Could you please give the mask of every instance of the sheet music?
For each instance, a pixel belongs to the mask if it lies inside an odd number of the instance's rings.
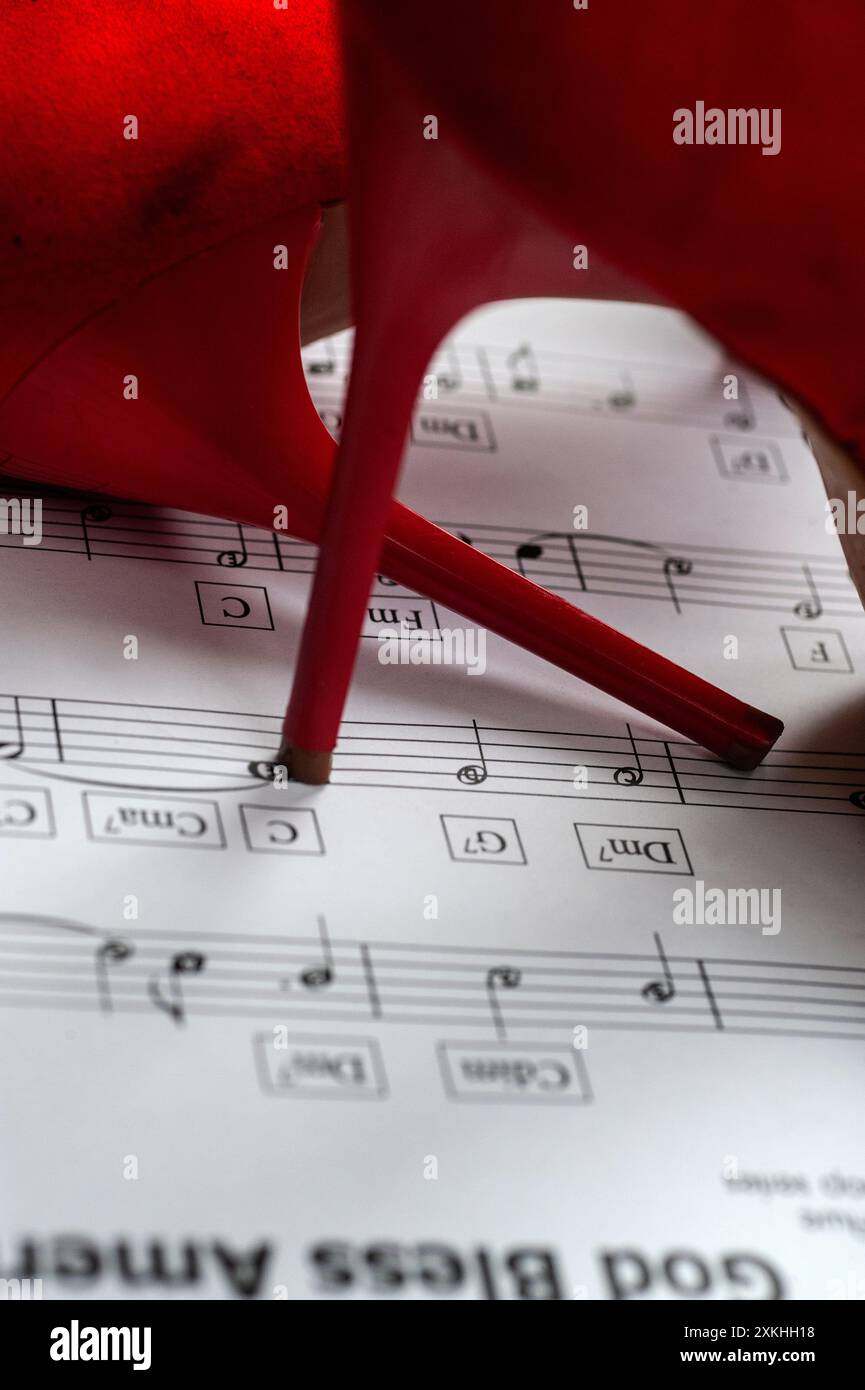
[[[471,316],[434,357],[417,401],[401,498],[506,565],[787,722],[783,739],[756,773],[740,773],[647,719],[379,574],[329,787],[282,785],[272,763],[315,560],[314,546],[221,520],[112,499],[15,489],[43,502],[41,543],[1,532],[3,681],[0,696],[0,1031],[0,1278],[41,1280],[41,1296],[377,1299],[748,1299],[865,1297],[865,1169],[861,1096],[865,1021],[862,860],[865,825],[864,626],[809,447],[778,396],[670,311],[572,302],[501,305]],[[309,386],[326,426],[339,434],[351,335],[305,349]]]

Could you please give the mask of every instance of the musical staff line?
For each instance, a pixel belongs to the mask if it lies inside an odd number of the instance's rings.
[[[420,407],[505,405],[538,408],[560,412],[610,416],[624,420],[705,426],[741,435],[744,440],[758,429],[786,439],[799,437],[794,421],[772,392],[756,380],[748,380],[742,368],[729,363],[701,366],[613,360],[536,347],[524,340],[513,347],[446,340],[429,364],[429,373],[437,379],[438,395],[434,403],[419,399]],[[315,402],[333,412],[341,407],[351,362],[351,344],[345,339],[313,345],[302,354]],[[726,401],[724,389],[725,376],[734,369],[739,381],[739,400]]]
[[[438,523],[484,553],[553,592],[582,603],[584,597],[623,597],[662,603],[678,615],[693,605],[782,613],[798,621],[863,616],[863,609],[840,552],[835,557],[646,541],[623,536],[447,521]],[[265,529],[132,502],[86,503],[55,494],[53,500],[43,494],[43,539],[40,546],[24,547],[22,536],[0,533],[0,549],[28,553],[79,555],[90,563],[118,559],[305,575],[315,573],[317,547]]]
[[[148,931],[121,939],[94,927],[36,915],[0,912],[0,1002],[14,1007],[87,1010],[108,1017],[145,1012],[184,1027],[195,1017],[266,1019],[275,1022],[321,1021],[407,1023],[445,1028],[477,1028],[502,1040],[534,1030],[572,1031],[578,1025],[608,1029],[790,1036],[865,1041],[865,967],[689,954],[667,950],[654,932],[655,952],[550,951],[329,938],[331,975],[324,990],[312,977],[320,957],[321,939],[315,932],[306,936]]]
[[[621,735],[481,725],[474,719],[468,724],[418,724],[396,721],[344,721],[334,759],[333,785],[460,792],[475,796],[499,793],[567,799],[572,805],[600,801],[850,815],[865,812],[865,753],[774,748],[759,768],[747,774],[725,765],[692,743],[636,734],[628,723]],[[281,716],[232,711],[8,694],[0,695],[0,761],[22,772],[124,790],[197,791],[240,791],[272,782],[281,726]],[[584,785],[575,785],[574,768],[586,769]]]
[[[689,606],[706,606],[782,613],[805,622],[821,617],[862,616],[863,610],[841,556],[807,556],[781,552],[737,550],[726,547],[683,545],[677,542],[653,542],[589,532],[542,531],[529,533],[525,528],[445,521],[439,524],[471,541],[478,549],[549,590],[580,603],[586,595],[626,597],[661,602],[680,615]]]

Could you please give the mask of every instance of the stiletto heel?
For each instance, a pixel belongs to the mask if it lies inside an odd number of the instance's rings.
[[[135,44],[122,17],[112,31],[129,90],[146,95],[150,123],[171,138],[127,148],[105,113],[114,98],[91,87],[66,128],[54,121],[57,105],[79,90],[69,77],[82,50],[62,43],[38,82],[22,87],[16,126],[41,131],[38,196],[12,204],[24,233],[0,250],[0,443],[19,474],[271,527],[280,508],[286,532],[324,545],[286,730],[324,776],[343,706],[369,583],[379,559],[390,575],[633,704],[744,768],[761,761],[782,725],[637,645],[443,533],[389,499],[418,382],[438,341],[467,311],[482,302],[522,295],[586,295],[645,298],[680,304],[762,373],[778,381],[860,457],[865,417],[851,325],[862,304],[858,256],[865,229],[854,179],[833,187],[828,149],[847,159],[846,126],[839,134],[791,73],[783,110],[812,177],[798,188],[780,161],[693,163],[709,151],[682,151],[660,115],[680,98],[682,63],[715,47],[741,55],[721,18],[673,1],[676,60],[647,73],[645,57],[659,41],[653,16],[635,12],[625,30],[603,10],[586,22],[562,5],[539,23],[530,8],[441,0],[433,12],[384,0],[352,0],[343,13],[352,129],[352,253],[359,332],[339,469],[321,536],[334,452],[306,392],[297,348],[297,296],[322,204],[342,194],[338,83],[327,0],[266,23],[253,0],[238,0],[226,30],[213,31],[202,3],[176,22],[205,44],[211,63],[203,73],[196,42],[168,46],[157,93],[146,63],[168,14],[135,16]],[[837,65],[841,91],[858,94],[857,36],[864,28],[851,9],[830,41],[817,25],[813,45]],[[193,133],[178,118],[174,95],[194,78],[205,112]],[[72,35],[99,50],[105,25],[100,6],[84,3]],[[274,137],[269,92],[281,78],[295,103]],[[386,415],[372,410],[382,360],[395,364]],[[122,381],[141,367],[139,398],[122,400]],[[763,75],[759,50],[743,54],[755,89]],[[254,161],[219,142],[227,123]],[[82,214],[57,228],[52,212],[68,203]],[[275,269],[271,253],[286,243],[288,275]],[[250,69],[267,81],[243,103]],[[829,229],[832,244],[821,258],[811,248]],[[628,92],[604,102],[625,74]],[[589,240],[589,268],[574,254]]]
[[[346,407],[343,435],[324,520],[321,548],[295,671],[291,700],[285,718],[278,761],[290,766],[294,779],[310,783],[326,782],[354,662],[359,634],[374,572],[378,566],[404,442],[404,423],[411,414],[417,391],[417,383],[435,343],[416,335],[408,340],[394,316],[381,309],[358,326],[358,341]],[[396,344],[400,354],[389,382],[389,405],[394,413],[385,419],[377,409],[375,380],[379,348],[385,343]]]
[[[437,129],[395,63],[366,30],[362,7],[346,6],[343,13],[350,140],[349,191],[352,272],[357,334],[342,436],[322,534],[322,547],[306,619],[279,756],[299,781],[322,782],[328,777],[373,576],[381,561],[389,506],[422,373],[442,337],[468,311],[487,301],[524,295],[608,294],[616,274],[596,260],[592,270],[576,269],[574,240],[518,204],[512,192],[475,163],[460,143]],[[780,722],[745,705],[563,603],[556,608],[557,633],[547,628],[534,649],[741,766],[755,766],[782,732]],[[524,629],[532,603],[526,589],[507,597],[508,581],[486,573],[486,583],[495,585],[497,629],[503,631],[503,612],[521,611],[518,625]],[[464,583],[473,561],[463,555],[460,584],[448,602],[462,613],[484,613],[483,588]],[[383,359],[388,361],[388,397],[376,391]],[[381,225],[399,227],[399,237],[388,243],[381,235]]]

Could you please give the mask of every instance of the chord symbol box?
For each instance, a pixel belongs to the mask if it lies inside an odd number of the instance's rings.
[[[570,1046],[508,1043],[476,1043],[447,1041],[439,1043],[437,1051],[444,1088],[449,1098],[460,1101],[536,1104],[585,1104],[591,1101],[592,1094],[585,1062],[580,1052]]]
[[[86,825],[90,839],[105,843],[169,846],[184,848],[225,848],[225,839],[218,804],[210,801],[174,798],[138,793],[85,793],[83,797]]]
[[[326,854],[315,811],[308,808],[281,808],[277,806],[244,804],[239,807],[246,847],[253,852],[320,856]]]
[[[842,634],[839,630],[788,627],[781,627],[782,636],[793,669],[832,673],[852,673],[854,668]]]
[[[712,436],[710,442],[719,472],[724,477],[739,481],[781,484],[788,482],[789,478],[780,448],[774,441],[762,441],[738,437],[728,438]]]
[[[8,786],[0,788],[0,835],[14,837],[39,838],[52,838],[55,834],[55,825],[50,794],[46,790]]]
[[[237,585],[230,582],[195,581],[201,620],[204,625],[217,625],[249,628],[259,630],[274,630],[274,625],[267,590],[262,586]]]
[[[509,818],[485,817],[447,814],[440,817],[451,859],[456,862],[527,865],[527,860],[515,820]]]
[[[438,616],[433,600],[412,597],[409,601],[397,595],[377,593],[371,595],[361,633],[361,637],[379,639],[383,631],[392,632],[398,637],[404,635],[408,637],[417,632],[429,633],[431,641],[441,641]]]
[[[306,1099],[381,1099],[388,1095],[387,1080],[377,1040],[336,1036],[285,1035],[278,1026],[272,1032],[257,1034],[254,1039],[256,1063],[261,1085],[266,1094],[283,1097]]]
[[[594,870],[673,874],[692,876],[693,871],[681,832],[677,829],[645,826],[573,823],[587,869]]]
[[[411,425],[411,442],[416,445],[482,452],[495,452],[497,447],[490,418],[486,412],[464,412],[457,414],[431,410],[422,410],[415,413]]]

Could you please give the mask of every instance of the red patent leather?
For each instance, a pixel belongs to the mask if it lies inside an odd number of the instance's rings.
[[[4,142],[6,183],[17,230],[0,255],[0,444],[32,477],[271,525],[275,506],[287,507],[293,534],[319,539],[334,452],[305,392],[297,349],[297,292],[320,201],[341,189],[338,78],[329,5],[309,0],[290,15],[239,0],[126,13],[83,4],[49,24],[35,7],[28,14],[34,72],[15,109],[15,138]],[[746,766],[760,759],[781,726],[601,625],[390,502],[392,487],[418,380],[439,338],[470,306],[513,294],[574,292],[570,237],[515,193],[493,158],[486,168],[474,155],[471,119],[449,139],[420,143],[425,104],[413,85],[414,20],[377,33],[373,7],[346,7],[356,145],[352,199],[359,335],[341,463],[289,725],[300,747],[332,748],[353,662],[359,621],[375,566],[634,704]],[[618,274],[595,259],[577,289],[602,296],[615,292]],[[19,62],[23,20],[6,14],[0,65]],[[372,421],[367,404],[388,361],[387,411]],[[127,113],[140,121],[139,140],[122,145]],[[287,245],[290,270],[274,270],[273,247]],[[123,383],[136,377],[138,399],[124,399]],[[273,92],[285,90],[286,102],[275,112]],[[89,82],[71,80],[79,66]]]
[[[282,11],[267,0],[185,0],[181,3],[108,4],[101,0],[78,0],[70,5],[24,3],[0,5],[0,70],[2,229],[0,237],[0,401],[19,377],[91,317],[161,270],[293,209],[343,196],[345,183],[339,53],[332,0],[294,0]]]

